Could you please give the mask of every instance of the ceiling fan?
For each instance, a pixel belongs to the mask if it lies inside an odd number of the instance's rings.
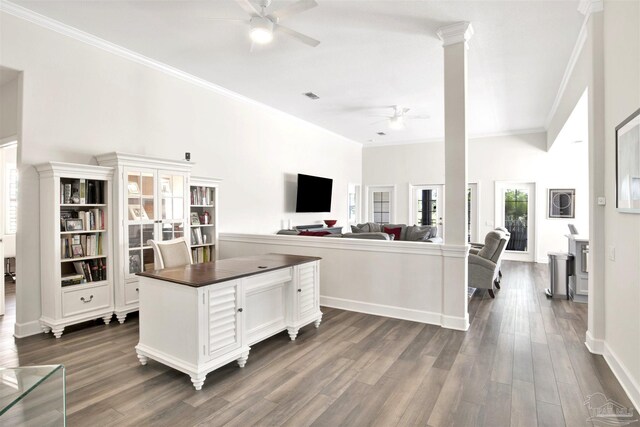
[[[272,41],[274,32],[283,33],[299,41],[312,47],[316,47],[321,42],[280,24],[281,20],[288,17],[306,11],[319,5],[315,0],[301,0],[269,13],[268,14],[267,9],[271,4],[271,0],[260,0],[259,5],[259,9],[252,3],[248,0],[235,0],[238,5],[250,15],[249,26],[250,24],[250,36],[253,43],[266,44]]]
[[[431,117],[427,115],[411,115],[405,114],[411,109],[402,107],[398,105],[395,105],[387,108],[393,108],[393,113],[391,116],[385,115],[380,117],[385,117],[385,119],[372,123],[372,125],[386,121],[388,122],[389,128],[396,130],[404,129],[405,125],[405,121],[411,119],[428,119]]]

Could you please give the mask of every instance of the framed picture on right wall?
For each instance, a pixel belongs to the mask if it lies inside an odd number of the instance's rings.
[[[640,213],[640,109],[638,109],[616,127],[616,207],[620,212],[633,213]]]
[[[575,218],[575,189],[549,189],[549,201],[548,208],[549,206],[548,217],[551,218]]]

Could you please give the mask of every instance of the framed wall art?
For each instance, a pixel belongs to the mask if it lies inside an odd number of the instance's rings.
[[[549,193],[548,218],[575,218],[575,189],[549,189]]]
[[[638,109],[615,128],[616,136],[616,207],[618,211],[629,213],[640,213],[640,109]]]

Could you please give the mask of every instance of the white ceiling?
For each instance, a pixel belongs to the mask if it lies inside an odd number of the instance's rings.
[[[19,5],[303,119],[359,142],[410,142],[441,139],[444,133],[443,92],[443,51],[435,32],[440,26],[460,21],[471,21],[476,32],[469,44],[469,115],[471,136],[516,132],[544,127],[584,18],[577,10],[578,0],[533,1],[426,1],[318,0],[318,7],[287,19],[281,23],[321,41],[318,47],[312,48],[285,37],[277,37],[272,44],[249,52],[248,27],[241,23],[215,20],[209,18],[244,19],[248,15],[232,0],[159,0],[116,1],[90,0],[12,0]],[[431,119],[410,121],[405,130],[389,130],[385,123],[371,124],[392,111],[383,107],[395,104],[411,108],[410,114],[429,115]],[[314,102],[301,95],[309,90],[321,96]],[[273,10],[291,2],[274,0]],[[377,131],[385,131],[388,136],[378,137]]]

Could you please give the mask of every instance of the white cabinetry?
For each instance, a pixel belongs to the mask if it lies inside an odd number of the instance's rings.
[[[42,328],[44,332],[52,332],[56,338],[60,338],[66,326],[102,317],[105,323],[109,323],[113,314],[112,225],[111,195],[113,168],[55,162],[36,166],[40,176],[40,247]]]
[[[136,348],[139,360],[144,365],[151,358],[188,374],[196,390],[200,390],[208,373],[234,360],[242,367],[247,361],[251,345],[285,330],[289,332],[290,338],[294,341],[300,328],[312,322],[319,327],[322,316],[319,306],[319,261],[314,261],[199,287],[163,280],[152,274],[140,276],[140,340]],[[231,265],[237,260],[230,259],[216,262]],[[236,262],[247,262],[245,258]]]
[[[136,273],[154,269],[154,255],[152,247],[147,244],[148,240],[168,240],[179,237],[189,238],[189,233],[184,233],[189,227],[189,174],[192,165],[188,161],[159,159],[150,157],[116,152],[102,155],[96,157],[100,165],[115,167],[114,177],[116,192],[114,203],[115,223],[118,229],[114,240],[116,255],[114,264],[115,278],[115,312],[120,323],[124,322],[127,314],[138,310],[139,302],[139,288]]]

